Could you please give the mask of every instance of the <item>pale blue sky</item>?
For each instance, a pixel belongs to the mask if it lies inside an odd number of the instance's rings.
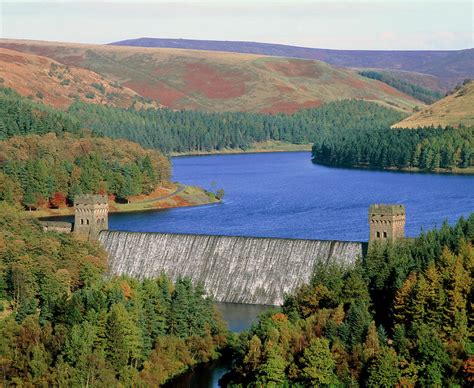
[[[2,38],[16,38],[91,43],[106,43],[119,40],[141,37],[155,37],[251,41],[279,43],[313,47],[347,49],[457,49],[473,47],[473,2],[418,0],[377,1],[373,0],[323,1],[295,0],[291,1],[217,0],[198,1],[194,0],[168,1],[154,0],[135,2],[119,0],[111,1],[29,1],[17,0],[1,2],[0,32]]]

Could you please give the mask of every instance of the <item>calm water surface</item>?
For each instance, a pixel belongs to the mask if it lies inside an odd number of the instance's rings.
[[[421,228],[427,229],[440,225],[446,218],[451,224],[462,215],[466,216],[474,210],[474,176],[411,173],[331,168],[312,164],[309,153],[279,153],[180,157],[172,159],[174,174],[172,179],[186,184],[202,186],[213,191],[222,187],[225,191],[224,204],[129,214],[110,214],[110,228],[117,230],[277,237],[364,241],[368,240],[367,210],[371,203],[402,203],[406,205],[407,213],[406,233],[411,236],[417,235]]]

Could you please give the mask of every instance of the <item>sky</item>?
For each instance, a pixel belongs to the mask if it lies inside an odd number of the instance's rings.
[[[128,1],[119,0],[99,1],[10,1],[0,0],[0,37],[14,39],[29,39],[100,44],[141,37],[177,38],[250,41],[287,44],[309,47],[341,49],[438,50],[472,48],[474,39],[473,22],[473,1],[401,0],[392,1],[370,0],[323,1],[313,0],[274,1],[260,0],[228,0]]]

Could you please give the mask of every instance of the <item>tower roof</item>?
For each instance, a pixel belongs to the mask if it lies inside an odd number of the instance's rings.
[[[106,195],[96,194],[87,194],[83,195],[79,195],[74,198],[74,206],[81,205],[107,204],[108,203],[108,199]]]
[[[369,208],[369,214],[377,214],[392,215],[396,215],[405,214],[405,207],[404,205],[396,204],[372,204]]]

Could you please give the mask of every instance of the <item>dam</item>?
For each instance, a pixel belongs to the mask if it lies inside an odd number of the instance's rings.
[[[362,257],[366,244],[357,242],[322,241],[312,240],[223,236],[111,231],[102,231],[99,235],[99,240],[109,254],[109,275],[125,275],[142,279],[156,277],[163,273],[175,280],[181,277],[189,277],[194,284],[201,283],[207,294],[219,302],[276,305],[283,303],[284,295],[293,291],[301,285],[310,281],[315,265],[337,263],[343,266],[353,265],[357,259]]]
[[[140,279],[157,277],[164,274],[174,281],[185,277],[190,278],[193,284],[202,284],[207,295],[219,302],[270,305],[279,305],[283,303],[285,295],[293,292],[300,286],[311,281],[316,266],[327,266],[335,264],[344,267],[353,266],[358,259],[363,259],[368,244],[361,242],[298,239],[272,238],[142,232],[108,231],[108,199],[101,195],[83,195],[75,198],[75,222],[71,224],[62,222],[42,221],[43,230],[64,233],[74,233],[78,238],[98,240],[108,253],[108,276],[119,276],[124,275]],[[370,227],[370,241],[391,242],[404,237],[405,219],[405,209],[403,205],[379,205],[370,205],[368,219]]]

